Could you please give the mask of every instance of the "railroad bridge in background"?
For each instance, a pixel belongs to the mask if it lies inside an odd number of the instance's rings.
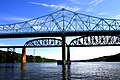
[[[23,49],[22,53],[23,57],[22,63],[26,63],[26,48],[31,47],[62,47],[62,63],[65,64],[68,60],[69,63],[70,59],[70,47],[75,47],[94,46],[119,46],[120,44],[120,20],[116,19],[108,19],[96,17],[88,15],[75,12],[68,10],[67,10],[63,8],[63,9],[57,11],[47,15],[42,16],[37,18],[22,22],[18,23],[10,24],[0,25],[0,38],[18,38],[43,37],[61,37],[61,39],[51,38],[43,38],[31,40],[26,42],[24,46],[0,46],[2,48],[23,48]],[[79,38],[73,39],[68,45],[66,42],[66,37],[70,37],[68,36],[80,36]],[[67,57],[67,60],[66,59],[66,46],[68,51]]]

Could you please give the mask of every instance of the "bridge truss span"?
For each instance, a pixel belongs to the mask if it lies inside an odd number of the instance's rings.
[[[114,19],[108,19],[100,18],[92,16],[79,13],[64,9],[60,9],[62,10],[59,10],[50,14],[33,19],[23,22],[12,24],[0,25],[0,37],[8,36],[9,37],[13,37],[13,35],[18,35],[16,36],[15,36],[16,38],[19,35],[22,35],[23,38],[24,35],[21,34],[25,34],[25,37],[26,37],[32,34],[40,34],[38,35],[42,34],[41,36],[43,36],[43,34],[57,33],[59,33],[63,34],[63,33],[67,36],[72,33],[76,33],[77,31],[77,33],[86,32],[88,33],[93,32],[119,32],[120,30],[120,20]],[[22,36],[19,36],[20,38]]]
[[[35,39],[27,41],[24,45],[26,47],[61,47],[62,45],[62,40],[61,39],[51,38],[38,38],[40,39]]]
[[[77,47],[88,46],[120,46],[120,36],[84,36],[74,39],[70,42],[69,46],[73,47]]]

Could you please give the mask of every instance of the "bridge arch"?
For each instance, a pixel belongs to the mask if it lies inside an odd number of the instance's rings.
[[[61,39],[51,38],[37,38],[39,39],[35,39],[27,41],[24,45],[24,48],[22,50],[22,64],[25,64],[26,62],[26,48],[29,47],[62,47],[62,40]]]
[[[70,43],[69,46],[72,47],[79,47],[82,46],[80,47],[85,46],[115,46],[120,45],[120,36],[81,36],[81,37],[73,39]]]
[[[62,45],[62,40],[61,39],[51,38],[38,38],[40,39],[35,39],[27,41],[24,45],[24,46],[29,47],[61,47]]]

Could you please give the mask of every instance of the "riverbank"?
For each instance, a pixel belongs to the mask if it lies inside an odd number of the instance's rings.
[[[22,58],[22,54],[18,53],[12,53],[5,51],[0,50],[0,63],[20,63]],[[27,62],[56,62],[56,60],[54,59],[50,59],[39,56],[27,55],[26,54],[26,58]]]

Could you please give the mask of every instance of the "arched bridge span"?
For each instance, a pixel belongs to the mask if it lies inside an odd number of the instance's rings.
[[[62,40],[61,39],[51,38],[38,38],[40,39],[35,39],[27,41],[24,45],[26,47],[62,47]]]
[[[69,45],[71,47],[79,47],[92,46],[118,46],[119,45],[120,47],[120,36],[83,36],[72,40]]]
[[[35,39],[27,41],[24,45],[24,48],[22,50],[22,56],[23,54],[22,59],[22,63],[26,63],[26,47],[62,47],[62,62],[61,60],[62,64],[66,64],[66,54],[65,51],[66,45],[67,44],[63,44],[63,41],[65,43],[65,37],[62,37],[62,41],[61,39],[51,38],[43,38]]]

